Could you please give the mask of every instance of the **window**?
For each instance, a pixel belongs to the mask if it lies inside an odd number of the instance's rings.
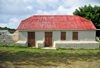
[[[61,32],[61,40],[66,40],[66,32]]]
[[[73,40],[78,40],[78,32],[73,32]]]

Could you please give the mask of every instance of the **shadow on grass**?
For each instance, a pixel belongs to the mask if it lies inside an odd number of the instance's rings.
[[[26,65],[31,64],[38,66],[43,66],[41,65],[46,66],[57,66],[54,64],[55,62],[60,63],[58,62],[62,63],[66,63],[64,64],[69,63],[66,61],[70,59],[73,60],[81,60],[79,59],[85,60],[92,59],[96,57],[96,59],[100,59],[100,52],[94,53],[66,53],[60,52],[62,53],[52,52],[47,52],[43,53],[35,52],[29,52],[23,51],[15,52],[5,51],[1,51],[0,54],[0,61],[1,63],[4,62],[8,61],[16,64],[17,65],[21,65],[22,64]],[[25,63],[20,63],[23,62]],[[53,63],[50,63],[51,62]]]

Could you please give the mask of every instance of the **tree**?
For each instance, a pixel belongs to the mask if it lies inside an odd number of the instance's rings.
[[[72,13],[75,15],[77,15],[85,18],[86,19],[91,20],[98,30],[99,28],[100,30],[100,6],[96,6],[92,7],[90,4],[89,6],[85,5],[84,7],[79,7],[79,9],[77,9]],[[100,31],[97,31],[96,35],[99,36],[100,36]]]
[[[5,27],[0,27],[0,30],[7,30],[11,33],[13,33],[17,30],[9,28]]]
[[[74,15],[78,15],[79,16],[84,17],[84,18],[92,21],[96,27],[96,28],[100,29],[100,7],[98,6],[94,6],[93,8],[90,4],[89,6],[85,5],[84,7],[79,7],[79,9],[76,9],[73,13]]]

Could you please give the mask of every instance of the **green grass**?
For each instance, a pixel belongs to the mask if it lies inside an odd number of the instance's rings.
[[[32,48],[20,46],[0,46],[0,50],[8,51],[17,52],[21,51],[30,52],[39,52],[40,53],[51,52],[62,53],[60,52],[69,53],[91,53],[89,52],[94,53],[100,52],[100,48],[96,49],[44,49],[36,48]]]
[[[97,63],[100,63],[100,49],[60,49],[54,50],[48,49],[48,50],[37,48],[32,48],[20,46],[0,46],[0,63],[10,62],[16,66],[24,65],[26,67],[28,65],[32,65],[37,67],[38,66],[46,66],[42,68],[45,68],[47,66],[53,66],[66,65],[70,65],[70,64],[72,65],[77,64],[73,62],[79,61],[79,62],[81,61],[86,63],[86,64],[88,63],[93,64],[89,62],[93,62],[92,61],[96,63],[97,68],[99,68],[99,66]],[[23,66],[22,68],[24,68]]]

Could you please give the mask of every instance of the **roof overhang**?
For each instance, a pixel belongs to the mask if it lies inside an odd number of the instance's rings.
[[[74,31],[79,30],[87,30],[92,31],[96,31],[96,29],[36,29],[28,30],[22,29],[24,30],[20,30],[16,29],[19,31],[64,31],[69,30],[70,32],[70,30]]]

